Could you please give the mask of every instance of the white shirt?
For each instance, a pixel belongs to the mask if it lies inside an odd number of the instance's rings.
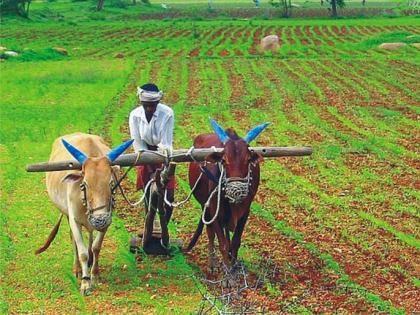
[[[174,114],[172,109],[166,105],[159,102],[150,122],[147,121],[144,108],[141,105],[133,110],[130,114],[129,121],[130,134],[132,139],[134,139],[133,146],[135,151],[137,152],[141,150],[147,150],[147,144],[157,146],[162,146],[171,150],[172,148],[174,123]]]

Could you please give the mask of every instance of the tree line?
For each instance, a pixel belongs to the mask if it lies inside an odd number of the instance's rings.
[[[29,8],[32,0],[0,0],[0,6],[1,12],[9,12],[25,17],[29,17]],[[292,4],[292,0],[269,0],[269,2],[273,7],[278,8],[282,10],[282,16],[287,17],[291,16]],[[331,14],[333,17],[337,17],[337,8],[346,6],[344,0],[320,0],[322,6],[326,2],[329,6],[329,10],[331,10]],[[100,12],[103,8],[106,0],[97,0],[96,5],[96,10]],[[262,0],[251,0],[256,4],[257,8]],[[150,0],[140,0],[142,3],[150,5]],[[212,0],[209,0],[209,7],[213,6],[212,5]],[[367,0],[362,0],[363,6]],[[134,5],[136,4],[136,0],[132,0]]]

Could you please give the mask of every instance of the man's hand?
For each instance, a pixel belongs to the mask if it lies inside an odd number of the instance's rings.
[[[158,152],[160,152],[160,153],[165,155],[169,157],[172,156],[172,152],[173,152],[172,146],[167,146],[160,144],[158,144]]]

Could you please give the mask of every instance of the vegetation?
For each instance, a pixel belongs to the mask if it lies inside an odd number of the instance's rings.
[[[16,14],[24,17],[28,17],[29,15],[29,9],[31,2],[31,0],[1,0],[0,3],[0,8],[1,12],[8,12]]]
[[[174,249],[172,257],[162,258],[131,254],[128,250],[129,237],[143,226],[142,210],[127,207],[121,197],[101,254],[101,284],[90,297],[80,297],[78,290],[78,281],[71,273],[73,259],[67,224],[63,224],[55,241],[47,252],[37,257],[32,253],[44,241],[59,215],[45,193],[44,174],[25,173],[25,164],[47,160],[53,139],[76,130],[98,134],[114,145],[128,138],[127,116],[136,103],[135,86],[152,80],[165,91],[165,102],[173,107],[176,117],[175,148],[189,148],[196,134],[210,131],[208,116],[214,117],[224,126],[232,126],[241,136],[261,121],[273,122],[254,145],[312,145],[315,153],[311,158],[287,158],[263,161],[261,186],[244,237],[240,255],[254,276],[258,272],[259,260],[270,260],[279,272],[246,300],[271,313],[416,313],[420,281],[416,264],[419,253],[418,168],[418,75],[420,66],[418,48],[408,45],[394,51],[380,50],[377,45],[386,41],[417,42],[420,24],[417,18],[391,18],[328,20],[298,20],[194,21],[188,20],[140,21],[132,19],[121,20],[123,9],[104,7],[103,12],[86,11],[90,16],[82,18],[71,6],[86,8],[84,3],[53,3],[50,15],[42,17],[45,8],[33,6],[33,22],[7,17],[2,23],[1,45],[20,53],[0,63],[2,78],[0,108],[0,205],[0,313],[105,313],[190,314],[198,311],[201,299],[200,286],[191,276],[204,274],[207,254],[205,233],[191,256]],[[175,210],[170,235],[187,242],[196,226],[200,213],[196,201]],[[281,42],[280,51],[261,53],[258,49],[259,40],[267,34],[277,34]],[[176,199],[184,199],[189,192],[186,165],[177,166],[178,185]],[[132,190],[134,174],[130,173],[126,186],[132,200],[140,196]],[[66,48],[68,56],[57,53],[54,47]]]

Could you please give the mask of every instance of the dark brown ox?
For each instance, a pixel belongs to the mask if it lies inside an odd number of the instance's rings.
[[[209,267],[212,272],[215,266],[214,238],[217,234],[220,249],[224,264],[229,267],[233,265],[237,259],[238,251],[240,247],[242,234],[249,215],[251,204],[258,190],[260,175],[260,169],[259,164],[263,156],[249,150],[249,143],[254,139],[264,130],[268,123],[263,124],[251,130],[244,138],[240,138],[233,129],[224,130],[212,119],[211,124],[215,132],[214,134],[203,134],[196,137],[194,141],[194,148],[207,148],[211,147],[224,148],[223,153],[214,153],[209,156],[204,163],[191,163],[189,169],[189,180],[191,189],[195,188],[192,193],[201,205],[204,213],[193,236],[187,248],[187,252],[193,248],[202,232],[203,226],[207,225],[209,260]],[[222,188],[218,197],[218,187]],[[232,240],[229,236],[233,232]]]

